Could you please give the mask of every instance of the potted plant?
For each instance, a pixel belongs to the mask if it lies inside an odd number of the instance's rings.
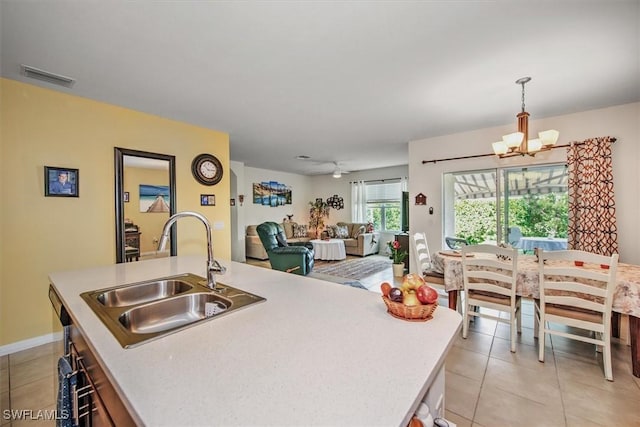
[[[309,227],[316,230],[316,238],[320,238],[321,232],[324,228],[325,222],[324,224],[325,218],[328,218],[329,214],[329,205],[320,198],[318,198],[313,202],[309,202],[310,206],[310,216]]]
[[[408,255],[406,251],[401,251],[400,242],[395,240],[393,241],[388,241],[387,245],[390,252],[390,257],[393,262],[392,269],[393,267],[393,275],[396,277],[402,277],[404,274],[404,261],[407,256]]]

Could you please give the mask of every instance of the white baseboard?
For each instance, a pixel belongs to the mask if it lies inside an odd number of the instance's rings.
[[[33,338],[17,342],[2,346],[0,346],[0,356],[2,356],[14,353],[35,347],[53,342],[62,340],[63,336],[62,332],[57,332],[48,334]]]

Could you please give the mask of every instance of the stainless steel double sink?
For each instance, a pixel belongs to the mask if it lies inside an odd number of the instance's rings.
[[[240,309],[266,300],[265,298],[219,283],[216,292],[206,287],[206,278],[188,273],[179,275],[87,292],[80,295],[87,303],[124,348],[130,348],[141,344],[219,317]]]

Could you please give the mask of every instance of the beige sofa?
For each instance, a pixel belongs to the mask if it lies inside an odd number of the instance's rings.
[[[338,222],[336,226],[346,226],[349,236],[341,239],[344,240],[346,253],[349,255],[353,255],[362,257],[373,254],[377,254],[379,250],[379,233],[360,233],[361,227],[366,227],[366,223],[350,223]],[[249,225],[246,229],[245,243],[246,249],[246,257],[262,260],[268,259],[268,256],[261,242],[256,230],[257,225]],[[293,237],[293,230],[295,222],[288,222],[280,225],[284,228],[286,238],[288,243],[305,242],[315,238],[315,230],[309,230],[307,237]]]
[[[366,228],[366,223],[350,223],[338,222],[336,226],[346,226],[348,233],[348,238],[343,238],[345,245],[346,253],[349,255],[354,255],[362,257],[373,254],[377,254],[379,251],[379,245],[380,235],[376,232],[370,233],[360,232]]]

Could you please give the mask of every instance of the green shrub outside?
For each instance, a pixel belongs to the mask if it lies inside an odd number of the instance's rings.
[[[567,237],[568,221],[568,194],[563,194],[550,193],[541,195],[526,195],[520,198],[508,200],[508,223],[510,227],[519,226],[523,236],[544,236]],[[454,202],[456,237],[463,238],[472,244],[480,243],[487,240],[496,241],[496,205],[495,200],[481,199],[465,199]],[[507,236],[503,236],[504,241]]]

